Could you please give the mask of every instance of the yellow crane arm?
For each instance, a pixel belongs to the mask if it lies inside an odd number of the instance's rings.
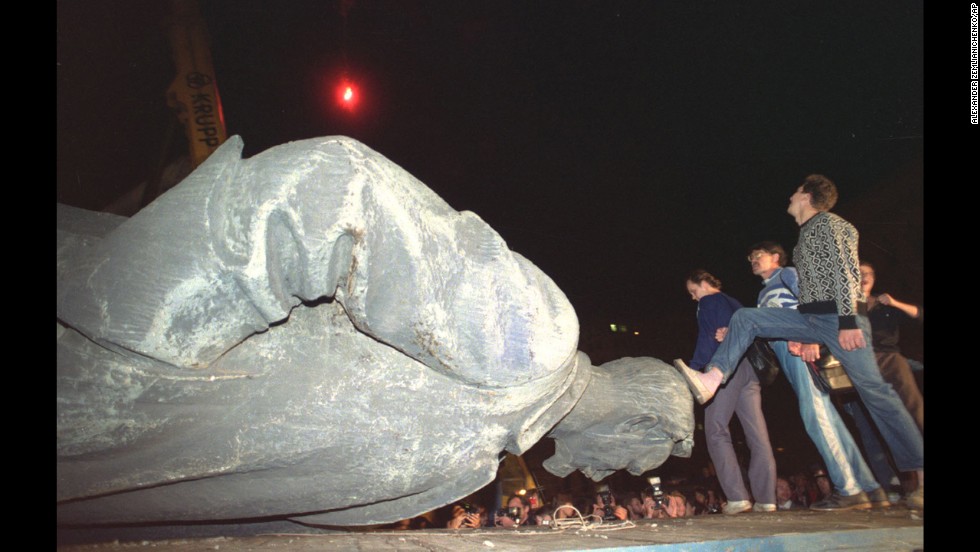
[[[192,167],[197,168],[227,137],[227,133],[207,38],[206,28],[196,0],[172,0],[173,16],[169,31],[170,42],[176,69],[176,77],[167,90],[167,103],[175,111],[184,128],[189,145]]]

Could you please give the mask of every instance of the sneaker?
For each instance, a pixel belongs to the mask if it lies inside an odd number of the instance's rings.
[[[754,503],[752,510],[755,512],[776,512],[777,508],[776,504],[772,503],[769,504],[765,503]]]
[[[701,381],[700,377],[701,373],[689,368],[682,359],[675,359],[672,364],[684,378],[698,403],[703,405],[713,397],[714,392],[710,392],[707,388]],[[736,501],[739,502],[748,502],[746,501]]]
[[[905,504],[907,508],[915,510],[924,510],[924,493],[923,486],[920,485],[916,490],[908,494],[905,499]]]
[[[722,511],[724,514],[733,515],[748,511],[752,508],[752,503],[748,500],[742,500],[738,501],[729,501],[723,506]]]
[[[831,496],[824,500],[816,502],[810,506],[810,509],[820,511],[841,511],[846,510],[869,509],[873,507],[867,494],[862,491],[854,495],[847,496],[841,495],[835,491]]]
[[[882,487],[879,487],[869,493],[867,493],[872,507],[876,509],[881,508],[887,508],[892,506],[892,503],[888,495]]]

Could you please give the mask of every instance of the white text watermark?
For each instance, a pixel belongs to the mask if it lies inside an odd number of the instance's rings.
[[[970,42],[971,50],[970,59],[971,93],[970,114],[971,124],[978,124],[979,115],[978,110],[978,78],[978,44],[978,7],[977,3],[971,3],[971,38]]]

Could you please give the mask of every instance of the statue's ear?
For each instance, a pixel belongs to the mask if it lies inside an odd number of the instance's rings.
[[[658,416],[651,414],[645,414],[630,418],[621,422],[619,427],[623,432],[634,433],[644,433],[657,427],[661,424]]]

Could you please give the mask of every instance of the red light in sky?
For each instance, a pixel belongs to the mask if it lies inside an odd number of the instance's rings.
[[[350,82],[345,80],[336,88],[337,100],[341,107],[348,110],[353,110],[357,105],[359,98],[358,90],[356,85]]]

